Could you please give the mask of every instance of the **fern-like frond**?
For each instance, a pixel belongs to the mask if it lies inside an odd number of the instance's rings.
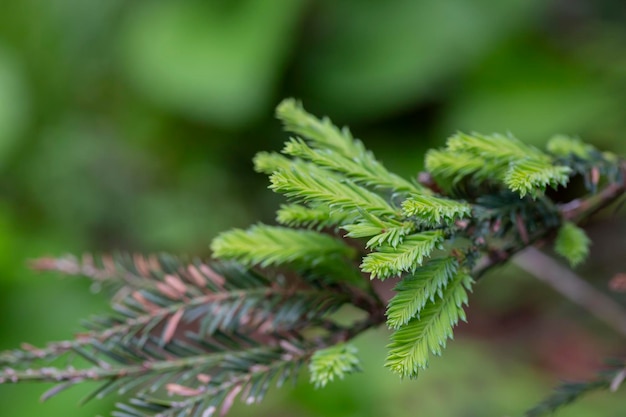
[[[322,229],[328,227],[335,227],[354,222],[356,220],[355,215],[348,212],[333,211],[326,205],[321,205],[310,207],[298,204],[287,204],[280,207],[276,214],[276,218],[277,222],[286,226],[295,227],[301,227]]]
[[[353,345],[347,344],[339,344],[331,347],[316,351],[312,356],[309,364],[310,380],[317,388],[324,387],[330,382],[336,379],[343,379],[346,375],[357,372],[361,370],[359,358],[357,356],[357,349]]]
[[[609,385],[609,381],[598,380],[590,382],[566,383],[559,386],[552,395],[551,395],[540,404],[529,410],[525,414],[526,417],[536,417],[553,415],[557,410],[567,405],[589,393],[600,390],[607,389]]]
[[[356,212],[361,209],[373,214],[393,218],[398,215],[398,210],[394,209],[387,201],[377,194],[355,184],[337,177],[332,172],[313,166],[300,170],[280,170],[272,174],[270,178],[271,184],[270,189],[285,195],[295,201],[302,201],[316,205],[327,205],[332,209],[344,212]]]
[[[446,149],[427,153],[426,162],[427,168],[442,187],[448,191],[452,190],[453,186],[464,178],[473,178],[475,182],[495,181],[500,182],[523,197],[528,193],[535,198],[542,194],[547,186],[555,188],[568,182],[572,169],[566,166],[556,165],[549,155],[534,147],[526,144],[511,136],[495,135],[465,134],[459,133],[448,139]]]
[[[37,261],[40,269],[61,270],[79,274],[85,272],[96,281],[108,280],[123,284],[111,301],[115,313],[107,317],[93,319],[88,325],[88,331],[80,334],[73,340],[51,344],[41,349],[26,345],[21,349],[0,353],[0,382],[45,381],[59,384],[42,397],[47,398],[81,381],[94,380],[104,383],[88,398],[101,398],[112,393],[135,393],[129,404],[120,404],[115,416],[161,416],[200,415],[214,409],[228,410],[237,396],[250,403],[260,401],[273,380],[280,384],[287,378],[293,378],[314,352],[350,338],[352,328],[343,328],[331,320],[331,313],[352,300],[349,285],[338,291],[319,282],[311,283],[297,276],[272,280],[234,263],[186,263],[173,256],[146,257],[117,255],[100,262],[89,256],[81,263],[74,259]],[[304,332],[317,326],[326,329],[323,337],[309,335]],[[373,303],[362,291],[354,289],[364,304]],[[47,364],[51,361],[65,363],[67,367],[56,368]]]
[[[406,236],[403,240],[402,243],[395,248],[391,246],[381,246],[378,250],[367,255],[363,260],[361,267],[362,271],[371,274],[371,278],[387,278],[393,276],[399,275],[404,272],[414,272],[423,262],[425,258],[429,257],[433,249],[441,245],[444,238],[444,232],[437,230]]]
[[[310,267],[335,263],[343,257],[350,258],[355,257],[355,250],[339,240],[327,235],[318,232],[263,225],[259,224],[246,230],[234,229],[219,235],[212,241],[211,248],[216,258],[235,260],[249,266],[258,265],[265,267],[271,265],[294,264],[306,267]]]
[[[465,203],[457,201],[429,195],[413,195],[402,202],[403,213],[407,216],[415,216],[422,222],[434,226],[439,226],[442,222],[449,223],[462,218],[470,216],[471,211],[471,207]]]
[[[210,378],[210,374],[193,372],[194,376],[190,375],[178,383],[166,384],[162,389],[145,392],[130,400],[128,404],[117,404],[118,409],[114,412],[113,417],[150,417],[211,416],[218,412],[223,416],[227,413],[238,397],[247,404],[257,403],[261,401],[272,384],[281,387],[287,381],[294,381],[311,352],[298,344],[291,342],[291,348],[287,350],[280,348],[259,350],[241,355],[225,355],[221,364],[229,371],[221,378]]]
[[[345,175],[356,182],[377,188],[383,188],[399,192],[407,192],[411,193],[424,192],[423,188],[408,181],[386,170],[382,164],[374,159],[373,155],[367,152],[365,159],[355,157],[351,158],[345,156],[335,151],[331,148],[314,149],[308,146],[305,141],[299,138],[293,138],[284,145],[283,153],[310,161],[316,165],[341,173]]]
[[[292,167],[293,161],[286,157],[278,153],[274,152],[258,152],[253,159],[254,169],[256,172],[263,173],[269,175],[279,170],[287,170]]]
[[[546,150],[556,156],[565,157],[572,155],[584,160],[589,159],[593,152],[597,152],[594,147],[581,141],[580,139],[570,137],[563,135],[556,135],[549,140],[546,146]]]
[[[394,248],[398,246],[404,238],[415,230],[415,223],[408,221],[384,220],[365,211],[361,210],[359,212],[361,219],[356,223],[345,225],[341,228],[349,232],[345,237],[356,238],[361,238],[370,237],[366,244],[366,248],[375,248],[385,244]]]
[[[415,317],[419,317],[419,313],[428,302],[434,302],[435,297],[442,297],[442,290],[456,274],[458,269],[458,261],[453,257],[447,257],[445,258],[433,259],[418,269],[412,274],[403,278],[393,290],[397,293],[390,301],[387,308],[387,323],[390,328],[397,329],[406,324]]]
[[[557,189],[558,186],[565,186],[569,180],[571,169],[566,166],[562,166],[554,165],[550,160],[536,159],[527,159],[514,162],[505,175],[504,182],[511,190],[517,192],[522,197],[529,193],[534,199],[544,193],[547,186]]]
[[[554,247],[556,252],[568,260],[573,268],[583,262],[587,257],[589,253],[589,248],[591,241],[583,230],[571,222],[566,222],[559,228]]]
[[[471,287],[472,279],[465,271],[459,270],[456,275],[442,290],[441,296],[427,303],[420,312],[419,316],[412,319],[405,325],[396,330],[392,336],[387,359],[386,366],[403,377],[416,378],[419,370],[427,368],[430,354],[440,355],[446,344],[447,339],[453,336],[453,327],[461,320],[466,320],[462,305],[467,303],[467,291]]]
[[[598,372],[596,377],[588,381],[574,382],[564,382],[554,390],[555,391],[540,403],[525,413],[525,417],[537,417],[554,415],[558,410],[588,394],[596,391],[607,390],[614,392],[621,388],[626,377],[626,368],[623,360],[612,360],[607,364],[609,368]]]
[[[276,111],[276,117],[282,121],[286,131],[294,133],[315,143],[320,147],[330,148],[349,158],[363,158],[368,152],[363,145],[361,141],[353,138],[350,132],[347,128],[341,129],[337,127],[327,118],[319,119],[305,111],[301,104],[293,99],[286,99],[279,104]]]
[[[500,168],[497,164],[490,163],[487,161],[465,152],[451,152],[447,150],[431,149],[426,153],[425,160],[425,168],[434,178],[438,186],[448,193],[452,193],[454,189],[463,179],[476,176],[477,181],[482,181],[491,178],[486,172],[496,173]]]
[[[512,161],[527,158],[537,159],[546,158],[545,154],[535,147],[525,144],[514,137],[510,135],[506,136],[498,134],[488,135],[482,135],[477,133],[467,134],[460,132],[447,139],[447,149],[452,152],[465,152],[472,155],[479,156],[485,159],[493,161],[497,161],[503,164],[507,164]]]

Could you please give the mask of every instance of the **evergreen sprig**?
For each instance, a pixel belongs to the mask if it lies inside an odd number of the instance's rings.
[[[465,178],[472,178],[475,182],[480,183],[491,179],[498,181],[523,197],[528,193],[535,198],[543,194],[547,186],[554,188],[566,185],[572,172],[571,168],[567,166],[556,165],[554,160],[547,154],[532,146],[525,144],[514,137],[495,134],[490,136],[475,134],[470,135],[459,133],[448,139],[446,150],[429,152],[426,158],[426,165],[430,172],[450,191],[455,184]]]
[[[357,350],[353,345],[347,344],[341,344],[316,351],[311,357],[309,369],[311,375],[310,380],[317,387],[323,387],[335,379],[342,379],[347,375],[352,373],[361,371],[360,361],[357,355]]]
[[[406,276],[393,290],[397,293],[390,301],[387,308],[387,323],[390,328],[396,329],[408,323],[412,318],[417,317],[419,313],[428,302],[434,302],[435,298],[444,296],[442,290],[447,284],[456,274],[458,270],[458,262],[456,258],[452,257],[446,257],[444,258],[434,259],[418,269],[410,275]]]
[[[405,215],[410,217],[414,216],[422,222],[433,226],[437,226],[443,222],[448,223],[461,219],[465,217],[469,217],[472,208],[466,203],[429,195],[414,195],[403,201],[402,208]]]
[[[374,156],[372,152],[367,150],[359,140],[353,138],[348,128],[339,129],[327,118],[320,120],[305,111],[302,106],[294,100],[289,99],[282,102],[277,109],[277,117],[282,120],[286,130],[305,138],[312,147],[308,147],[302,139],[292,139],[287,142],[283,152],[290,155],[310,160],[319,166],[323,166],[342,173],[355,180],[379,187],[391,189],[397,192],[407,192],[422,193],[427,192],[425,188],[388,171]]]
[[[583,262],[587,257],[589,253],[590,240],[583,230],[571,222],[567,221],[559,228],[555,242],[555,251],[559,254],[567,259],[573,267],[574,267]]]
[[[465,320],[463,305],[468,302],[467,292],[471,287],[472,280],[465,270],[459,270],[441,290],[440,296],[424,305],[408,323],[401,326],[392,334],[386,366],[403,377],[416,378],[420,370],[428,367],[430,353],[440,356],[446,344],[447,339],[453,336],[453,327],[461,320]]]
[[[404,238],[402,243],[396,247],[390,246],[382,246],[375,252],[373,252],[364,257],[361,266],[363,272],[370,273],[372,278],[387,278],[393,276],[397,276],[405,272],[414,272],[430,255],[435,248],[440,247],[444,239],[444,232],[437,230],[410,235]]]
[[[197,260],[187,263],[173,256],[163,255],[151,257],[121,255],[97,260],[86,256],[82,262],[72,258],[40,260],[36,265],[39,269],[54,270],[75,275],[86,275],[99,282],[110,283],[118,290],[112,300],[115,314],[90,320],[88,332],[79,334],[75,340],[55,343],[41,349],[26,345],[21,349],[0,354],[0,382],[41,381],[55,382],[60,384],[44,395],[44,399],[72,385],[87,380],[103,381],[103,385],[85,399],[100,398],[112,392],[134,392],[136,396],[127,404],[121,404],[115,416],[157,416],[200,415],[214,409],[228,410],[237,395],[248,403],[260,401],[273,379],[279,384],[293,377],[317,350],[334,343],[329,339],[308,339],[302,331],[316,325],[327,327],[329,315],[351,300],[348,292],[337,292],[318,283],[314,285],[300,279],[271,280],[238,264],[206,263]],[[66,358],[67,368],[48,367],[32,368],[33,364],[60,358]]]
[[[339,240],[328,235],[312,231],[300,231],[289,228],[270,226],[259,224],[246,230],[235,229],[221,234],[212,241],[211,248],[217,258],[235,260],[247,266],[258,265],[262,267],[273,265],[280,265],[288,263],[310,267],[322,264],[332,265],[343,257],[349,259],[354,257],[356,251]]]
[[[573,382],[564,382],[555,389],[554,392],[533,408],[526,411],[525,417],[539,417],[552,415],[561,408],[571,403],[592,392],[604,390],[616,391],[621,387],[626,376],[626,368],[623,361],[614,361],[610,368],[601,372],[594,378],[587,381]]]
[[[414,378],[429,365],[430,355],[440,355],[459,320],[465,320],[465,307],[473,282],[489,270],[535,242],[549,240],[556,234],[555,249],[575,266],[588,256],[589,239],[576,223],[625,194],[626,163],[614,155],[596,150],[576,139],[559,136],[549,140],[546,153],[509,136],[456,133],[443,148],[426,153],[426,173],[412,176],[424,181],[423,185],[392,173],[345,128],[339,129],[327,118],[317,119],[292,99],[279,104],[276,115],[293,135],[280,153],[259,152],[254,160],[255,171],[269,175],[271,189],[289,200],[277,210],[278,227],[261,224],[223,232],[212,241],[213,261],[187,260],[168,255],[127,255],[39,260],[33,265],[38,269],[84,276],[113,291],[110,314],[87,321],[87,330],[72,339],[38,348],[28,345],[0,354],[0,382],[41,381],[58,383],[43,399],[85,380],[101,381],[103,385],[86,399],[117,393],[132,395],[113,415],[119,417],[202,417],[227,413],[237,397],[248,403],[260,402],[270,385],[292,380],[308,365],[311,382],[319,387],[361,369],[355,348],[347,342],[368,329],[385,323],[393,331],[385,366],[402,377]],[[533,417],[555,409],[589,391],[611,385],[625,374],[622,370],[609,383],[605,376],[589,383],[567,385],[528,415]],[[552,200],[545,189],[565,187],[573,175],[582,175],[590,195],[564,203]],[[396,278],[395,295],[387,304],[368,279],[385,279]],[[365,319],[345,326],[335,313],[348,304],[364,311]],[[67,363],[67,367],[49,367],[49,363]]]

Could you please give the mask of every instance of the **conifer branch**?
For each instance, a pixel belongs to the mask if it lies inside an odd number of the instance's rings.
[[[263,267],[290,263],[301,264],[307,267],[326,263],[331,264],[344,257],[349,259],[355,257],[355,250],[344,243],[327,235],[311,231],[298,231],[288,228],[277,227],[262,225],[256,225],[247,230],[235,229],[221,234],[212,241],[211,249],[217,258],[235,260],[247,266],[259,265]]]
[[[331,209],[346,212],[364,210],[376,215],[386,216],[391,218],[398,217],[399,212],[380,196],[364,188],[357,186],[350,182],[345,181],[320,168],[314,167],[305,171],[293,170],[280,170],[271,175],[270,179],[271,183],[270,188],[275,191],[285,195],[295,201],[302,201],[313,204],[328,205]]]
[[[623,362],[618,361],[609,369],[601,372],[592,380],[580,382],[565,382],[556,388],[554,392],[540,403],[525,413],[525,417],[538,417],[552,415],[561,408],[579,399],[583,396],[595,391],[606,390],[617,391],[622,384],[624,377],[624,371],[626,368]]]
[[[471,288],[472,278],[464,271],[458,271],[446,286],[442,288],[441,296],[429,302],[419,311],[419,315],[412,319],[393,333],[387,359],[386,366],[403,377],[416,378],[420,370],[428,367],[430,353],[439,356],[446,344],[447,339],[452,337],[452,328],[458,323],[459,319],[465,321],[465,314],[462,306],[467,303],[467,290]]]
[[[418,184],[410,182],[395,174],[389,172],[380,162],[376,160],[372,152],[366,150],[361,141],[354,139],[347,128],[341,130],[334,126],[328,117],[320,120],[305,111],[301,105],[291,98],[283,101],[277,108],[277,117],[283,121],[286,130],[307,139],[314,149],[308,148],[303,140],[293,139],[287,143],[284,152],[290,155],[310,160],[316,164],[344,173],[349,177],[367,184],[390,189],[401,192],[423,193],[428,191]]]
[[[434,302],[435,297],[443,297],[442,290],[457,273],[458,267],[458,261],[453,257],[447,257],[429,261],[427,264],[419,268],[412,274],[401,280],[395,288],[396,294],[389,303],[387,309],[387,323],[390,328],[397,329],[406,324],[420,312],[428,302]]]
[[[287,205],[281,205],[276,214],[276,221],[284,226],[295,227],[313,228],[320,230],[329,227],[334,227],[355,222],[355,215],[343,212],[331,210],[328,206],[320,205],[312,207],[308,207],[298,204],[289,204]]]
[[[432,251],[436,248],[440,246],[444,238],[443,231],[435,230],[412,235],[405,237],[402,243],[395,248],[391,246],[381,246],[378,250],[367,255],[363,260],[361,267],[362,271],[371,274],[371,278],[380,278],[382,279],[402,274],[404,272],[414,272],[423,263],[424,259],[429,257]]]
[[[254,158],[255,170],[270,176],[271,189],[286,196],[289,202],[278,209],[277,220],[282,226],[255,225],[246,230],[236,229],[219,234],[211,244],[215,261],[186,260],[168,255],[149,256],[127,255],[36,260],[35,269],[87,276],[96,284],[113,288],[110,314],[90,320],[85,331],[73,340],[49,344],[42,349],[28,345],[0,354],[0,382],[43,381],[60,382],[43,396],[44,400],[81,381],[94,380],[104,384],[86,399],[114,394],[133,394],[128,402],[119,404],[115,417],[204,417],[227,412],[237,397],[249,404],[260,401],[271,384],[281,385],[308,364],[313,385],[320,386],[360,369],[355,349],[346,343],[366,330],[384,323],[393,330],[386,366],[401,376],[413,378],[428,365],[431,354],[440,355],[459,320],[465,320],[464,309],[473,281],[522,251],[517,260],[536,254],[530,246],[556,238],[556,250],[574,265],[586,259],[589,240],[576,224],[625,195],[626,161],[565,136],[552,137],[545,152],[509,136],[456,133],[443,148],[426,153],[426,186],[391,173],[346,128],[338,129],[328,118],[318,119],[293,100],[285,100],[276,111],[293,138],[286,143],[282,154],[261,152]],[[576,280],[564,284],[558,280],[568,275],[558,270],[559,279],[549,279],[551,284],[626,335],[626,314]],[[570,385],[531,414],[551,411],[593,389],[619,386],[626,375],[623,364],[610,380],[604,377],[583,385]],[[545,189],[565,187],[572,176],[584,177],[587,194],[565,204],[557,204]],[[366,277],[385,279],[397,275],[396,294],[386,306]],[[348,304],[364,311],[365,319],[343,326],[333,313]],[[48,363],[62,358],[68,362],[67,368],[54,368]],[[540,262],[544,274],[550,267]]]

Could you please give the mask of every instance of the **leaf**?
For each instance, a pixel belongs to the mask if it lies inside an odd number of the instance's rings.
[[[572,267],[574,267],[578,265],[586,259],[589,253],[589,248],[591,241],[583,230],[571,222],[565,222],[559,229],[555,242],[555,251],[568,260]]]

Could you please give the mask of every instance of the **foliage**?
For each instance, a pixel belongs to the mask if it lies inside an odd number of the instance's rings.
[[[572,266],[576,266],[585,260],[588,257],[590,241],[584,231],[571,222],[566,222],[559,228],[555,242],[555,251],[567,259]]]
[[[335,346],[330,347],[316,351],[311,358],[309,368],[311,376],[311,382],[317,387],[322,387],[326,386],[328,382],[332,382],[335,378],[342,379],[345,375],[360,371],[360,362],[357,356],[357,350],[354,346],[347,344],[340,344]]]
[[[297,135],[288,141],[281,153],[260,153],[255,159],[255,169],[270,176],[270,189],[288,198],[276,215],[282,226],[257,224],[246,230],[236,229],[220,233],[212,242],[213,262],[187,261],[165,255],[148,257],[124,255],[94,259],[43,259],[35,267],[86,276],[113,289],[112,315],[90,321],[89,330],[70,341],[51,344],[41,349],[28,346],[1,354],[1,382],[44,381],[60,383],[43,397],[88,379],[105,382],[91,397],[101,397],[113,392],[134,394],[127,404],[120,404],[115,416],[210,416],[219,409],[224,415],[238,396],[248,403],[260,401],[271,384],[282,385],[308,363],[312,382],[319,387],[360,369],[355,349],[345,343],[370,328],[386,323],[393,331],[385,366],[402,377],[414,378],[428,366],[431,354],[439,357],[459,320],[466,320],[465,308],[472,285],[487,271],[533,243],[549,239],[559,229],[555,248],[575,265],[587,257],[588,238],[574,224],[624,194],[624,162],[612,155],[598,153],[573,141],[553,140],[547,153],[509,136],[455,133],[444,149],[428,151],[422,184],[391,173],[346,129],[338,129],[328,118],[316,119],[294,100],[285,100],[276,110],[287,131]],[[599,194],[584,195],[565,204],[552,199],[547,191],[563,188],[577,174],[589,176],[588,193],[603,185]],[[387,305],[371,284],[373,279],[396,279],[395,296]],[[347,305],[359,308],[366,318],[342,326],[334,313]],[[67,367],[45,366],[47,360],[68,359]],[[581,158],[581,149],[591,157]]]
[[[617,391],[622,384],[626,375],[626,369],[623,363],[616,361],[609,369],[602,372],[593,380],[581,382],[566,382],[557,387],[553,393],[541,403],[526,412],[526,417],[537,417],[551,415],[559,409],[587,394],[596,391],[609,389],[613,392]]]

